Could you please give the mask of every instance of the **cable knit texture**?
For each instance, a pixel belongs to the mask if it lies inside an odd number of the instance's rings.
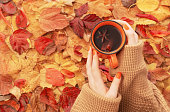
[[[155,85],[150,82],[147,78],[147,73],[148,73],[144,59],[142,51],[143,51],[143,42],[141,39],[137,45],[125,45],[121,52],[117,55],[119,63],[119,67],[115,69],[110,69],[110,74],[116,74],[117,72],[121,72],[122,74],[122,80],[119,89],[119,93],[120,93],[116,99],[108,98],[99,95],[89,88],[88,84],[85,84],[82,88],[82,90],[76,100],[71,110],[71,112],[120,112],[170,112],[169,107],[168,107],[166,102],[162,95]]]

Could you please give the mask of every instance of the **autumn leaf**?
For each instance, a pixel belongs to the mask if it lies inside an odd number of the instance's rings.
[[[20,106],[19,110],[17,111],[20,112],[25,112],[27,108],[27,104],[31,101],[30,100],[32,94],[30,93],[23,93],[20,98],[19,100]]]
[[[74,54],[81,57],[84,55],[79,51],[82,49],[82,46],[78,45],[80,46],[74,46]]]
[[[170,50],[168,48],[164,49],[166,48],[162,49],[161,48],[160,44],[156,44],[156,46],[162,56],[163,55],[165,57],[170,58]]]
[[[150,30],[150,34],[153,36],[162,37],[170,35],[170,31],[158,31]]]
[[[63,74],[57,70],[53,68],[47,68],[46,71],[46,81],[51,84],[55,86],[63,86],[64,84],[64,80],[65,82]]]
[[[156,54],[149,42],[144,42],[143,51],[144,54]]]
[[[4,3],[2,4],[10,2],[12,0],[0,0],[0,3]]]
[[[85,14],[87,13],[88,9],[88,3],[87,3],[83,5],[77,9],[73,10],[75,11],[75,15],[78,17],[80,17]]]
[[[21,89],[25,84],[26,80],[24,79],[19,79],[14,82],[14,86],[16,86]]]
[[[25,29],[28,25],[27,17],[26,16],[22,10],[18,10],[18,13],[16,17],[16,24],[18,28]]]
[[[34,45],[35,45],[35,49],[37,50],[39,54],[45,55],[49,55],[55,52],[56,50],[56,46],[53,40],[49,38],[43,37],[38,37],[40,38],[36,39]]]
[[[125,21],[131,25],[135,24],[134,23],[134,21],[126,17],[122,17],[121,20]]]
[[[59,103],[62,108],[63,108],[65,112],[70,112],[71,108],[75,101],[80,92],[80,90],[78,88],[74,87],[65,87],[62,92],[62,95],[60,97]]]
[[[144,38],[148,38],[147,33],[146,35],[146,31],[145,27],[147,26],[141,25],[137,25],[136,27],[136,31],[140,36]]]
[[[10,23],[9,22],[4,16],[0,7],[0,16],[4,21],[9,28],[13,29]]]
[[[113,81],[113,77],[109,74],[109,68],[105,67],[107,66],[101,65],[100,64],[99,69],[103,70],[102,71],[106,76],[108,80],[109,81]]]
[[[158,22],[158,19],[152,15],[148,14],[136,14],[136,16],[142,18],[146,18],[152,20],[156,22]]]
[[[128,8],[132,5],[136,3],[136,0],[121,0],[121,1],[123,5],[123,6]]]
[[[5,105],[0,105],[0,108],[1,112],[17,112],[17,110],[11,106],[9,105],[3,104]]]
[[[48,88],[43,88],[45,89],[41,92],[40,97],[40,101],[52,107],[56,110],[58,109],[58,106],[56,101],[55,98],[54,94],[52,89]]]
[[[169,22],[167,31],[170,31],[170,24]]]
[[[10,76],[6,76],[0,75],[0,95],[1,95],[9,94],[9,91],[12,87],[12,77]]]
[[[57,50],[59,52],[63,51],[66,47],[67,39],[68,38],[65,33],[64,33],[60,31],[56,32],[54,32],[52,36],[53,40],[54,39]]]
[[[15,3],[12,1],[9,2],[4,4],[2,4],[2,7],[3,11],[9,14],[15,14],[17,12],[17,8]]]
[[[44,9],[40,15],[39,21],[40,25],[40,26],[44,31],[49,32],[47,31],[52,31],[56,29],[62,29],[68,26],[69,24],[66,18],[63,14],[60,14],[61,10],[60,8],[47,8],[45,9]]]
[[[94,14],[88,14],[90,15],[86,15],[82,20],[86,28],[92,30],[96,24],[100,22],[101,21],[103,20]]]
[[[63,75],[69,78],[71,78],[75,77],[75,76],[74,72],[68,71],[70,70],[62,69],[61,72]]]

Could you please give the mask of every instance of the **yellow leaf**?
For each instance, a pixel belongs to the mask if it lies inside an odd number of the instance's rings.
[[[156,24],[156,22],[155,21],[144,18],[138,18],[140,19],[136,20],[134,24],[136,25],[140,24],[138,25],[147,25]]]
[[[103,17],[107,17],[113,15],[110,13],[112,12],[108,10],[107,6],[103,5],[105,4],[99,1],[91,1],[93,2],[89,2],[88,6],[89,4],[89,8],[88,13],[91,14],[95,14],[101,18]]]
[[[80,89],[85,83],[85,78],[81,72],[75,72],[75,78],[77,83]]]
[[[105,59],[105,66],[108,68],[110,68],[110,63],[108,59]]]
[[[159,55],[159,51],[154,43],[150,43],[150,44],[157,55],[158,53]]]
[[[10,93],[13,94],[19,101],[19,99],[21,95],[21,93],[20,88],[19,88],[15,86],[11,89],[10,88]]]
[[[67,62],[61,65],[62,68],[68,70],[72,72],[75,72],[79,70],[79,67],[76,66],[74,62],[70,60],[70,61]]]
[[[170,17],[170,9],[168,7],[164,6],[158,6],[160,7],[156,10],[152,12],[146,14],[150,14],[157,18],[159,22],[160,21],[164,20],[169,17]]]
[[[67,83],[73,86],[74,86],[78,83],[77,82],[75,78],[65,78],[65,83]]]
[[[47,83],[46,80],[46,69],[42,69],[40,72],[40,78],[41,82],[40,80],[40,86],[44,88],[47,87],[47,88],[51,88],[52,86],[52,84]]]
[[[161,5],[170,6],[170,0],[161,0]]]
[[[149,12],[153,11],[158,8],[159,4],[159,0],[137,0],[136,4],[139,9],[144,12]]]
[[[7,26],[3,20],[4,19],[0,19],[0,25],[1,23],[0,28],[0,32],[2,32],[6,29],[6,25]]]
[[[157,64],[158,63],[152,63],[148,65],[147,66],[148,70],[154,70],[156,68]]]

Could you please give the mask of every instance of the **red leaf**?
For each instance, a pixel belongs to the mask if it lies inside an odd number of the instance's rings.
[[[134,21],[126,17],[122,17],[121,20],[125,21],[131,25],[135,24],[134,23]]]
[[[43,88],[45,89],[41,92],[40,97],[40,102],[42,102],[52,107],[56,110],[58,109],[58,106],[56,101],[55,98],[54,94],[52,89],[48,88]]]
[[[85,27],[91,30],[93,29],[95,25],[101,21],[103,20],[97,16],[95,15],[97,14],[88,14],[90,15],[86,15],[83,19],[83,20]]]
[[[104,65],[100,65],[99,68],[100,69],[103,71],[109,72],[109,68],[108,68]]]
[[[78,88],[74,87],[65,87],[63,90],[62,95],[60,97],[60,104],[64,110],[64,112],[70,112],[71,108],[75,101],[80,92],[80,90]]]
[[[105,67],[107,66],[101,65],[100,64],[99,69],[103,70],[102,71],[106,76],[108,80],[109,81],[113,81],[113,77],[109,74],[109,68]]]
[[[64,69],[62,69],[61,72],[63,75],[69,78],[71,78],[75,77],[75,74],[72,72],[68,70]]]
[[[0,3],[7,3],[11,1],[12,0],[0,0]]]
[[[6,101],[0,101],[0,105],[4,106],[5,105],[5,107],[2,107],[2,109],[6,110],[4,112],[13,112],[14,111],[14,112],[17,112],[20,106],[19,102],[18,101],[14,95],[10,94],[11,96],[10,99]],[[0,109],[1,109],[1,106]],[[9,110],[8,110],[9,109]],[[13,110],[13,111],[12,111]],[[15,110],[15,111],[14,110]]]
[[[16,18],[16,24],[18,28],[25,29],[28,25],[27,21],[27,17],[26,16],[22,10],[19,10],[17,15]]]
[[[147,34],[146,33],[145,27],[147,26],[144,25],[137,25],[136,27],[136,31],[140,36],[144,38],[148,38]]]
[[[14,86],[16,86],[21,89],[25,84],[26,80],[24,79],[19,79],[14,82]]]
[[[6,76],[0,75],[0,95],[1,95],[9,94],[9,91],[12,87],[12,77],[10,76]]]
[[[2,4],[2,7],[3,11],[9,14],[15,14],[17,12],[17,8],[14,2],[12,1],[9,2],[4,4]]]
[[[167,31],[170,31],[170,24],[169,22]]]
[[[27,103],[28,104],[32,94],[30,93],[23,93],[20,97],[19,101],[20,105],[20,107],[18,111],[19,112],[25,112],[27,107]]]
[[[79,51],[82,49],[82,46],[81,46],[77,45],[79,46],[74,46],[74,54],[81,57],[84,55]]]
[[[57,70],[53,68],[49,68],[47,69],[46,70],[46,81],[51,84],[55,86],[63,86],[65,81],[64,78],[63,74]]]
[[[143,50],[144,54],[156,54],[149,42],[144,42]]]
[[[33,34],[28,31],[24,29],[21,29],[14,31],[13,35],[10,36],[10,43],[14,51],[19,52],[17,53],[21,54],[27,50],[28,50],[29,46],[29,44],[27,40],[28,38],[32,36],[32,35]]]
[[[78,17],[82,16],[82,15],[87,13],[88,9],[88,3],[87,3],[83,5],[79,8],[74,10],[77,17],[78,15]]]
[[[160,44],[156,44],[156,46],[162,56],[163,55],[165,57],[170,58],[170,50],[168,49],[161,49],[161,48]]]
[[[55,52],[56,51],[56,47],[55,43],[52,39],[44,37],[39,37],[36,41],[35,39],[35,43],[33,44],[35,44],[35,48],[40,54],[45,55],[49,55]]]
[[[76,34],[81,38],[83,38],[84,32],[84,25],[82,20],[78,17],[74,18],[70,23],[70,27],[71,26],[75,34]]]
[[[162,37],[170,35],[170,30],[169,32],[167,31],[156,31],[150,30],[150,34],[153,36]]]
[[[11,25],[8,21],[4,16],[0,7],[0,18],[2,18],[6,24],[6,25],[12,29],[13,29]]]
[[[17,110],[16,109],[9,105],[3,104],[5,105],[0,105],[0,112],[17,112]]]
[[[157,18],[152,15],[148,14],[137,14],[135,15],[142,18],[146,18],[152,20],[156,22],[159,22]]]

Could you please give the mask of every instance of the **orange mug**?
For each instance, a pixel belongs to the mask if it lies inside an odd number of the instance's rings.
[[[99,57],[105,59],[109,59],[110,64],[111,68],[115,68],[118,67],[118,62],[116,54],[117,53],[124,47],[126,40],[126,38],[125,31],[124,31],[122,26],[118,23],[112,20],[105,20],[100,22],[93,28],[93,29],[91,33],[91,37],[90,40],[92,48],[92,49],[97,51]],[[108,40],[111,42],[113,42],[112,45],[115,46],[116,46],[114,50],[108,51],[100,50],[102,49],[98,47],[101,47],[101,45],[97,45],[97,41],[95,35],[99,32],[99,28],[101,32],[102,30],[103,32],[104,28],[109,27],[107,28],[109,29],[108,32],[106,30],[105,35],[106,35],[106,31],[108,34],[107,35],[109,35],[109,31],[111,35],[112,32],[116,32],[111,28],[109,28],[110,27],[114,27],[114,29],[116,29],[119,34],[118,36],[116,33],[116,37],[113,33],[110,37],[112,41]],[[114,42],[118,40],[119,40],[119,42]]]

